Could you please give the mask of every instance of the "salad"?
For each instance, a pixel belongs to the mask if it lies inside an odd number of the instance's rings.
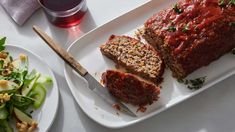
[[[5,50],[5,46],[4,45],[7,37],[3,37],[5,38],[0,39],[0,132],[14,132],[10,122],[11,121],[15,122],[17,128],[19,132],[31,132],[37,129],[38,123],[33,119],[31,115],[35,110],[40,108],[45,100],[46,96],[47,89],[52,87],[53,83],[52,78],[48,76],[43,75],[34,69],[31,71],[28,70],[29,61],[27,56],[21,53],[18,58],[14,59],[10,54],[10,53]]]

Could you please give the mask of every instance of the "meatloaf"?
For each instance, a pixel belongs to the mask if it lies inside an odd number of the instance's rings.
[[[221,56],[230,51],[235,47],[235,2],[231,0],[190,0],[182,0],[175,4],[174,6],[155,14],[145,22],[144,27],[143,36],[147,41],[150,44],[162,55],[165,62],[172,71],[174,77],[181,79],[185,77],[197,69],[207,65]]]
[[[109,39],[105,44],[101,45],[100,49],[102,53],[111,59],[115,62],[123,67],[127,70],[127,72],[133,73],[157,84],[162,80],[162,75],[164,71],[164,64],[158,53],[156,52],[152,46],[145,44],[144,44],[138,40],[127,36],[121,36],[111,35]]]
[[[139,106],[143,106],[148,104],[152,104],[154,100],[155,101],[158,100],[158,96],[160,93],[160,88],[158,87],[154,84],[152,82],[146,81],[133,74],[129,73],[125,73],[120,71],[114,70],[107,70],[106,72],[102,74],[102,81],[112,95],[119,100],[124,102]]]

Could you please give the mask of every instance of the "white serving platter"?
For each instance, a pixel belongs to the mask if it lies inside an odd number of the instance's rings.
[[[41,75],[47,75],[51,77],[52,77],[53,83],[53,87],[49,89],[47,89],[47,93],[46,98],[43,104],[39,109],[35,110],[32,114],[33,119],[37,121],[38,123],[38,130],[37,128],[35,132],[45,132],[49,131],[50,127],[53,123],[54,119],[55,119],[59,103],[59,92],[57,84],[56,79],[52,71],[49,67],[40,57],[33,53],[27,50],[17,46],[13,45],[6,45],[6,51],[8,51],[13,58],[18,58],[20,53],[22,53],[28,56],[29,60],[29,70],[30,72],[33,68],[34,69],[41,73]],[[11,125],[14,129],[14,131],[17,131],[15,127],[15,123],[13,120]]]
[[[234,74],[235,74],[235,56],[231,54],[226,54],[218,60],[212,63],[206,67],[201,68],[186,78],[193,79],[200,77],[206,76],[206,81],[202,88],[196,91],[190,90],[184,85],[179,83],[171,76],[171,72],[167,68],[164,74],[164,80],[159,101],[156,102],[150,106],[147,106],[147,111],[143,113],[137,112],[138,117],[132,117],[125,113],[119,112],[112,108],[111,104],[108,104],[98,96],[93,93],[88,87],[87,82],[77,74],[67,65],[65,67],[64,73],[69,86],[71,91],[77,102],[83,111],[92,119],[98,123],[104,126],[111,128],[119,128],[128,126],[144,120],[155,115],[201,92],[215,84]],[[102,43],[106,42],[110,35],[114,34],[117,35],[127,35],[134,36],[134,32],[138,28],[142,26],[145,21],[155,13],[159,11],[172,5],[177,1],[175,0],[154,0],[156,1],[151,1],[119,17],[95,29],[73,43],[68,49],[68,50],[99,82],[101,75],[105,70],[115,68],[114,63],[100,53],[99,47]],[[136,112],[137,108],[130,105],[127,106],[131,109]]]

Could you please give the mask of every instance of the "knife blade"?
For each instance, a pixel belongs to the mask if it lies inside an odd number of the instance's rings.
[[[87,73],[84,77],[87,81],[89,85],[89,88],[99,96],[102,98],[108,103],[112,105],[118,104],[118,107],[119,105],[121,109],[120,110],[127,113],[132,116],[136,117],[137,115],[126,107],[123,103],[117,100],[109,93],[107,89],[100,84],[91,74]]]
[[[126,107],[126,106],[117,100],[111,95],[110,94],[107,89],[100,84],[86,69],[82,67],[76,59],[69,53],[60,47],[54,40],[38,27],[37,26],[33,26],[33,29],[49,46],[50,47],[68,64],[78,73],[84,78],[85,78],[89,85],[90,90],[91,90],[95,93],[105,101],[111,105],[113,105],[118,104],[122,111],[127,113],[132,116],[136,117],[137,115]]]

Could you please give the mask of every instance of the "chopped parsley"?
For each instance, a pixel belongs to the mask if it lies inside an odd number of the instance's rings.
[[[176,13],[180,14],[184,11],[178,7],[178,4],[175,4],[173,8],[173,9]]]
[[[172,26],[168,26],[170,27],[166,28],[167,31],[175,32],[176,31],[176,27]]]
[[[235,5],[235,0],[230,0],[229,3],[229,4],[234,5]]]
[[[229,26],[235,26],[235,22],[231,22],[230,21]]]
[[[4,43],[5,45],[6,37],[4,37],[0,39],[0,51],[4,50],[5,48]]]
[[[225,1],[224,0],[220,0],[218,4],[220,7],[225,7],[226,5]]]
[[[206,77],[205,75],[204,77],[200,77],[195,79],[189,79],[191,80],[185,79],[179,79],[178,82],[182,83],[188,86],[186,87],[189,88],[191,90],[196,90],[200,89],[203,85],[205,81]]]
[[[218,5],[221,7],[225,7],[227,5],[233,5],[234,7],[235,3],[235,0],[231,0],[227,1],[223,0],[219,0]]]
[[[186,32],[189,31],[189,24],[186,24],[183,29],[182,32]]]
[[[234,49],[233,48],[231,52],[234,56],[235,54],[235,48]]]

